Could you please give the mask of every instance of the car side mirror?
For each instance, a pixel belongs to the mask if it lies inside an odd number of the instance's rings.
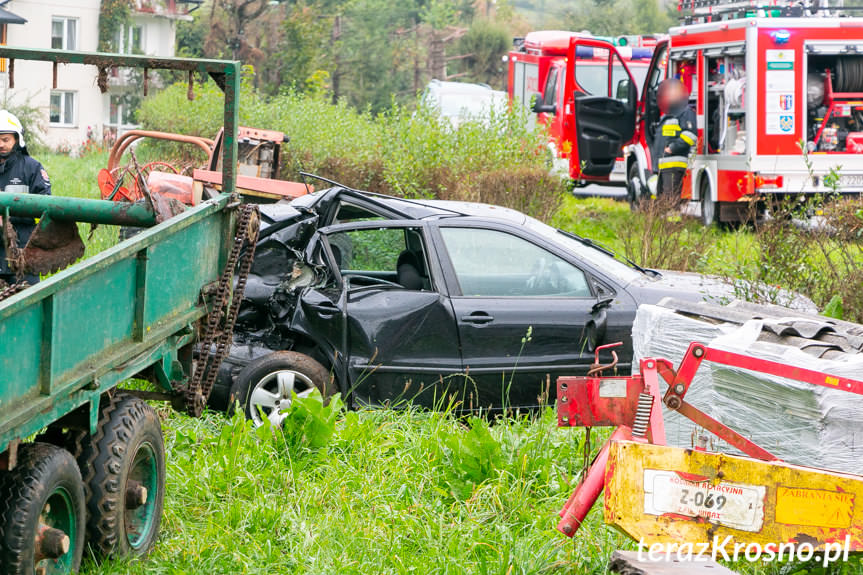
[[[557,111],[557,106],[554,104],[545,104],[540,100],[536,100],[533,105],[532,110],[535,113],[544,113],[548,114],[555,115]]]

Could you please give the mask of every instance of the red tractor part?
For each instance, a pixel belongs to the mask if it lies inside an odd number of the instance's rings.
[[[122,156],[136,142],[144,138],[194,145],[207,155],[205,167],[193,169],[193,176],[184,176],[176,166],[164,161],[154,161],[144,165],[137,172],[142,176],[150,191],[156,194],[164,194],[187,205],[195,205],[202,199],[204,186],[220,189],[221,185],[221,153],[224,137],[221,130],[215,139],[164,132],[141,130],[132,130],[121,135],[116,141],[109,154],[107,174],[100,173],[99,185],[103,198],[118,201],[138,201],[145,195],[139,188],[137,174],[127,188],[122,186],[125,174],[120,164]],[[261,201],[289,200],[311,192],[313,188],[302,183],[279,180],[281,145],[288,140],[282,132],[252,128],[240,127],[238,131],[238,160],[236,180],[238,191],[244,195],[257,197]]]

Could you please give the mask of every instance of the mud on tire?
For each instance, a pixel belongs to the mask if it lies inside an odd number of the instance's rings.
[[[30,443],[19,446],[17,466],[11,471],[0,471],[0,572],[6,575],[33,575],[35,565],[46,567],[49,572],[72,572],[78,569],[83,554],[85,521],[84,494],[79,468],[71,454],[56,446],[44,443]],[[44,546],[37,551],[37,532],[41,523],[52,527],[68,537],[66,551],[55,551],[60,556],[55,559],[43,556],[47,547],[46,536],[42,536]],[[58,542],[54,539],[54,550]]]
[[[144,401],[127,393],[103,396],[97,432],[90,441],[86,441],[78,459],[83,475],[87,509],[87,541],[94,553],[99,556],[145,555],[157,541],[164,501],[165,465],[164,445],[157,413]]]

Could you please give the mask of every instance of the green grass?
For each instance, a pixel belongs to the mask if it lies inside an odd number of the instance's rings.
[[[533,421],[524,418],[493,426],[481,420],[472,423],[480,433],[469,432],[450,414],[386,411],[351,413],[341,416],[329,444],[319,448],[294,444],[287,435],[267,428],[256,434],[243,419],[210,415],[198,421],[166,413],[165,428],[168,451],[168,495],[160,542],[146,562],[88,564],[85,573],[501,573],[598,573],[613,549],[627,545],[627,540],[602,526],[598,509],[575,544],[555,531],[556,513],[570,492],[569,478],[580,463],[579,433],[557,429],[551,409]],[[477,473],[473,464],[486,461],[486,468]]]

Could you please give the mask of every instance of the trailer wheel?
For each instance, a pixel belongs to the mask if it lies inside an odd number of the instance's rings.
[[[110,556],[145,555],[156,542],[163,508],[165,477],[165,459],[163,437],[157,413],[145,402],[131,395],[121,393],[104,398],[96,434],[91,441],[86,442],[78,461],[84,475],[88,514],[87,525],[88,543],[97,555]]]
[[[717,203],[713,201],[709,182],[707,178],[703,177],[700,185],[701,215],[702,222],[705,226],[709,226],[717,221]]]
[[[71,453],[73,457],[77,459],[80,455],[84,444],[89,438],[89,432],[84,430],[71,428],[66,429],[55,426],[50,426],[42,433],[36,436],[35,441],[50,444],[62,448]]]
[[[74,458],[66,450],[44,443],[29,443],[19,447],[17,466],[11,471],[0,472],[0,571],[6,575],[65,574],[78,570],[82,557],[84,544],[85,520],[84,493],[81,475]]]
[[[292,392],[301,397],[307,396],[316,388],[326,402],[336,391],[330,373],[323,365],[307,355],[290,351],[280,351],[265,356],[251,362],[239,373],[231,388],[229,396],[229,412],[238,401],[247,418],[259,426],[263,424],[263,418],[268,418],[275,426],[280,426],[284,419],[283,411],[290,406],[292,399]]]

